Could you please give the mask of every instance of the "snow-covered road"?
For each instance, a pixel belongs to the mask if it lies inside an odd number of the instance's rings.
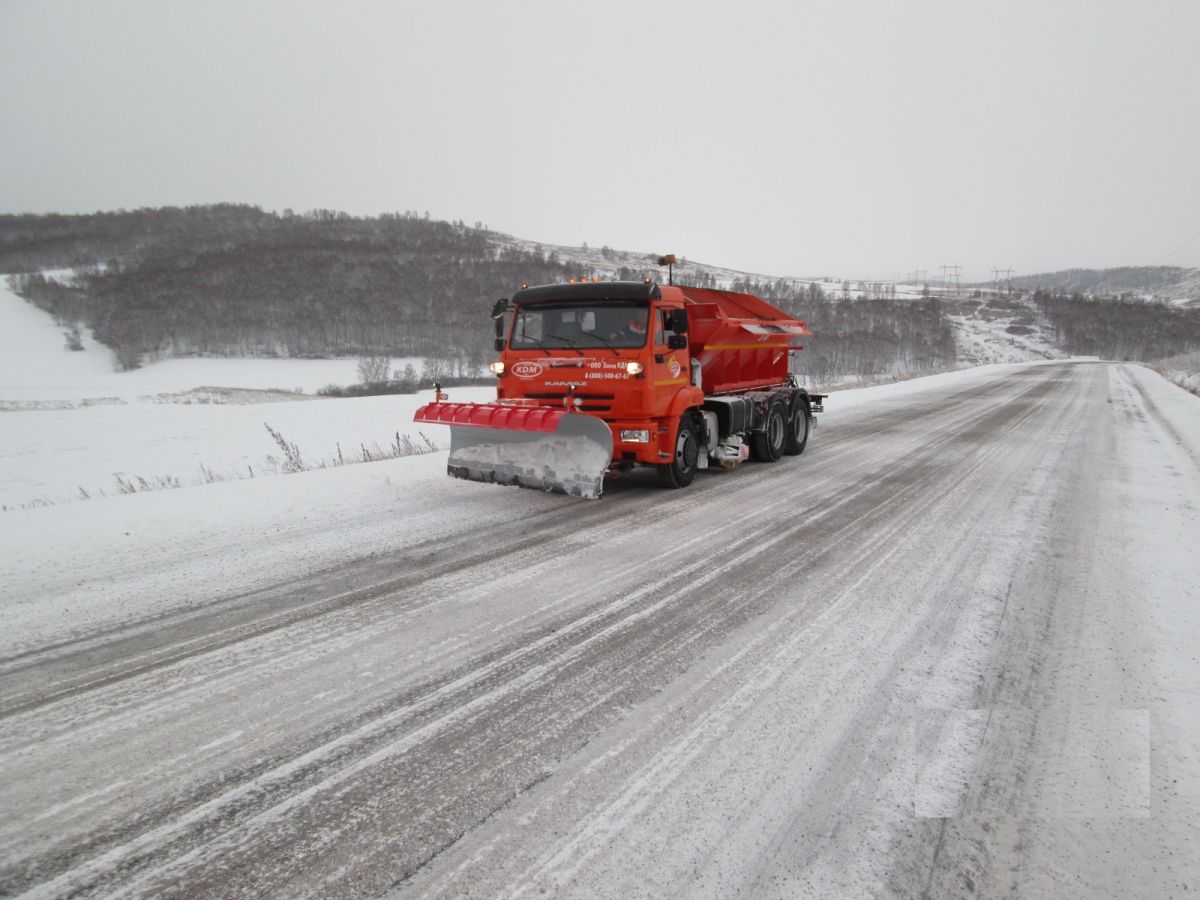
[[[120,534],[100,540],[99,502],[121,505],[120,529],[148,532],[183,491],[21,511],[30,550],[4,574],[10,584],[45,586],[3,607],[21,625],[0,665],[0,893],[263,896],[963,896],[1171,896],[1200,886],[1200,540],[1200,402],[1138,366],[1074,363],[1000,368],[857,392],[855,403],[830,409],[804,456],[700,477],[687,491],[658,491],[649,472],[614,484],[594,503],[445,479],[443,455],[189,489],[217,499],[251,491],[265,510],[282,483],[335,492],[370,470],[381,485],[378,503],[310,523],[315,507],[294,502],[295,521],[249,546],[236,525],[224,537],[200,510],[193,544],[174,556],[119,557]],[[82,552],[37,558],[32,546],[51,530]],[[386,488],[404,470],[403,492]]]

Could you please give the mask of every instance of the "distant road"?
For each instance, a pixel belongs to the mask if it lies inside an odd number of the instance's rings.
[[[0,661],[0,894],[162,896],[966,896],[1169,896],[1200,887],[1200,662],[1200,403],[1136,366],[1081,363],[1028,366],[1000,376],[963,375],[924,389],[884,388],[871,403],[828,412],[804,456],[700,476],[687,491],[661,492],[648,472],[609,485],[601,502],[562,501],[526,517],[475,527],[270,588],[47,645]]]

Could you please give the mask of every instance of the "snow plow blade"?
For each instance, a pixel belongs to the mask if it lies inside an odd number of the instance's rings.
[[[414,421],[451,426],[451,444],[447,472],[453,476],[476,481],[512,485],[592,499],[601,497],[604,475],[612,459],[612,434],[606,423],[595,417],[556,408],[437,402],[425,405],[416,411]]]

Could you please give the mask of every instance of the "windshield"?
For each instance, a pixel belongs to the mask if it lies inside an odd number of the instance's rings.
[[[592,348],[632,348],[645,346],[649,306],[644,302],[608,302],[599,303],[562,302],[520,305],[516,312],[510,347],[515,349]]]

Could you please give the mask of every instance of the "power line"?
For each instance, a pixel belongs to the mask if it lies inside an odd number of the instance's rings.
[[[1173,256],[1189,245],[1198,238],[1200,238],[1200,231],[1197,232],[1176,247],[1154,265],[1158,266],[1162,265]]]

